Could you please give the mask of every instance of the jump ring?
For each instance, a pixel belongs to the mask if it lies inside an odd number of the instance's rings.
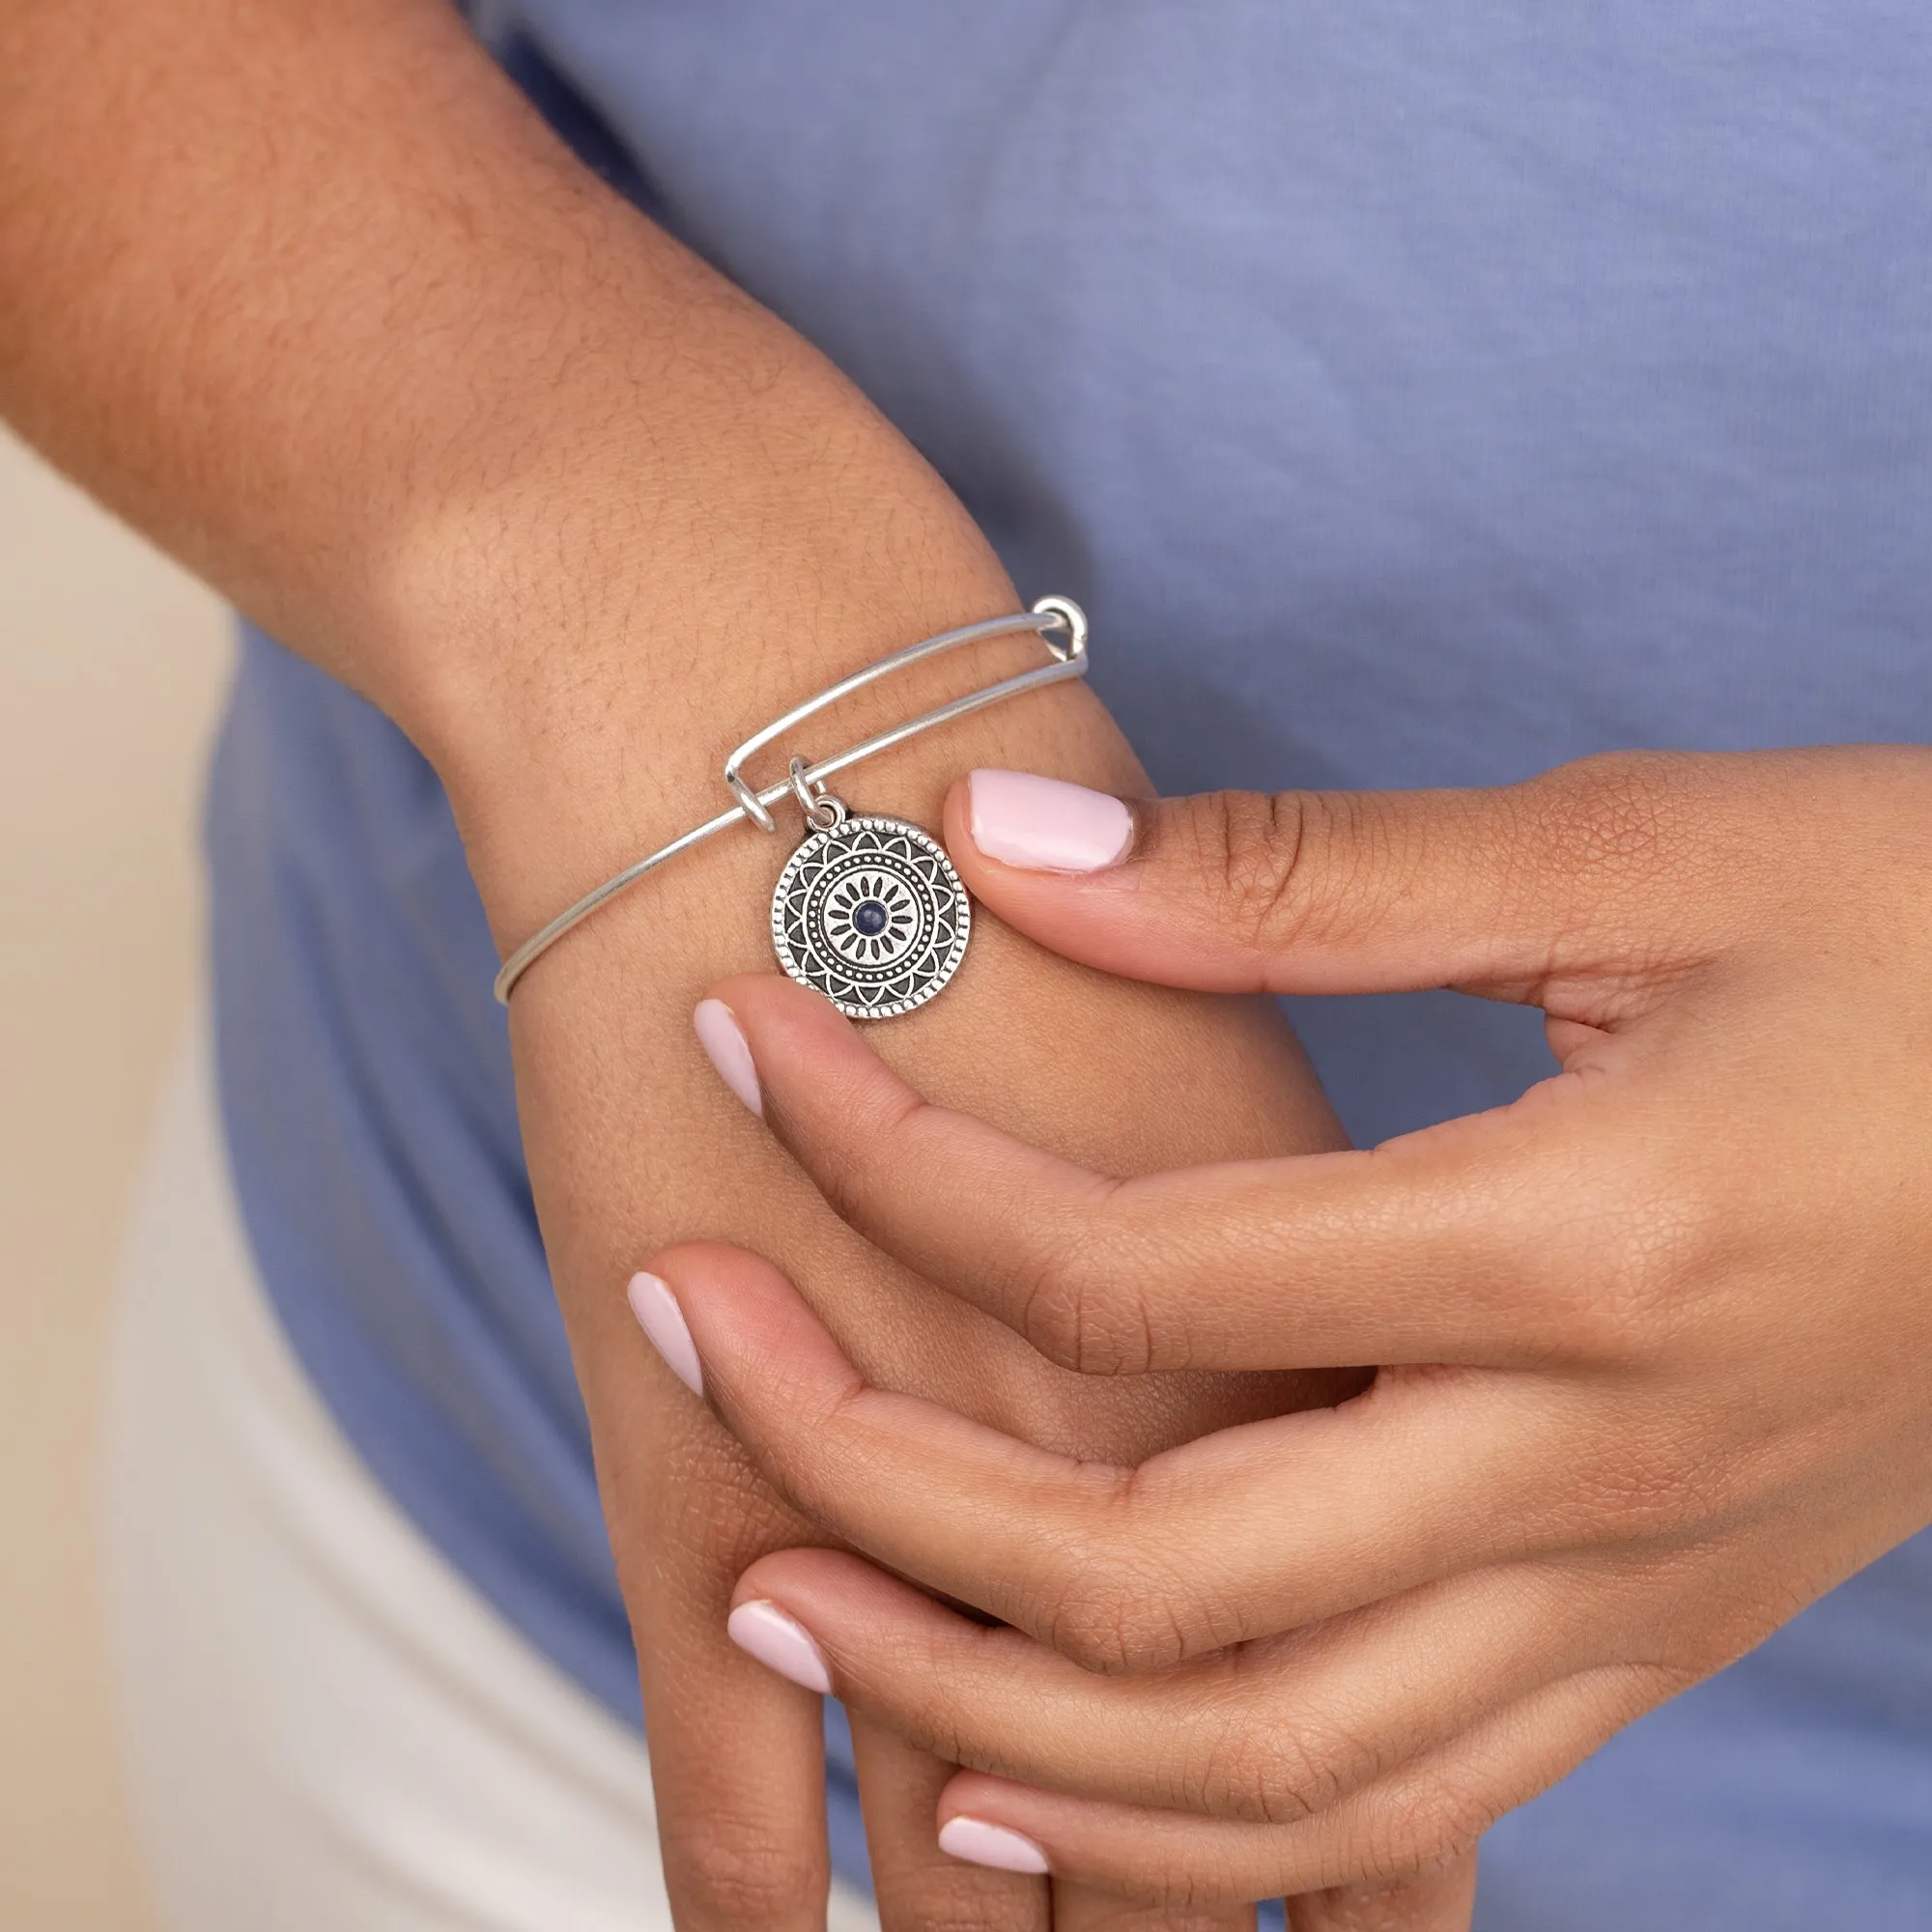
[[[802,758],[793,755],[789,764],[789,783],[810,826],[816,831],[829,831],[843,823],[848,815],[848,810],[841,800],[820,786],[815,792],[806,777],[806,768]]]

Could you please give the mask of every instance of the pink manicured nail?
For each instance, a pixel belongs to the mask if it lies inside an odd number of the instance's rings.
[[[721,1000],[705,999],[695,1009],[693,1023],[699,1041],[717,1072],[737,1097],[754,1114],[762,1115],[761,1089],[749,1045],[730,1009]]]
[[[1132,815],[1118,798],[1053,779],[1001,770],[975,770],[968,781],[971,838],[981,854],[1015,867],[1078,874],[1104,870],[1124,857],[1132,840]]]
[[[1050,1869],[1045,1854],[1037,1843],[1013,1830],[962,1814],[950,1819],[938,1833],[940,1850],[963,1861],[1006,1871],[1036,1875],[1046,1875]]]
[[[643,1331],[672,1372],[695,1393],[702,1396],[703,1384],[701,1366],[692,1337],[670,1288],[662,1280],[648,1272],[639,1272],[628,1283],[627,1299]]]
[[[801,1625],[770,1602],[760,1600],[741,1604],[727,1617],[727,1636],[743,1650],[776,1673],[811,1691],[823,1694],[831,1692],[830,1673],[814,1641]]]

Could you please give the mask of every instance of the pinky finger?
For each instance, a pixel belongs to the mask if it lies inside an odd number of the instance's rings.
[[[1682,1687],[1654,1670],[1621,1667],[1588,1672],[1549,1686],[1320,1811],[1282,1824],[1258,1824],[1077,1798],[968,1771],[952,1780],[941,1799],[940,1815],[950,1849],[974,1842],[954,1822],[965,1817],[1034,1845],[1053,1876],[1176,1911],[1284,1896],[1295,1900],[1307,1927],[1437,1932],[1458,1922],[1436,1911],[1456,1895],[1449,1873],[1473,1855],[1479,1837],[1496,1818],[1548,1787],[1640,1713]],[[1304,1893],[1337,1896],[1308,1904]]]

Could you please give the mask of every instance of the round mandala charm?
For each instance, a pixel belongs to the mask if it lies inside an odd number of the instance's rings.
[[[952,977],[965,953],[971,929],[971,901],[943,847],[919,826],[887,817],[859,816],[813,833],[799,846],[779,879],[772,904],[772,931],[777,957],[788,976],[827,997],[843,1014],[856,1019],[887,1018],[908,1012],[935,996]]]

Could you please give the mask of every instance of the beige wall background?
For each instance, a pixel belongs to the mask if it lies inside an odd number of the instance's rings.
[[[95,1435],[108,1299],[125,1206],[157,1082],[198,970],[199,898],[196,837],[201,767],[229,663],[227,621],[215,599],[0,432],[0,1924],[13,1932],[142,1932],[139,1872],[117,1774],[94,1543]]]

